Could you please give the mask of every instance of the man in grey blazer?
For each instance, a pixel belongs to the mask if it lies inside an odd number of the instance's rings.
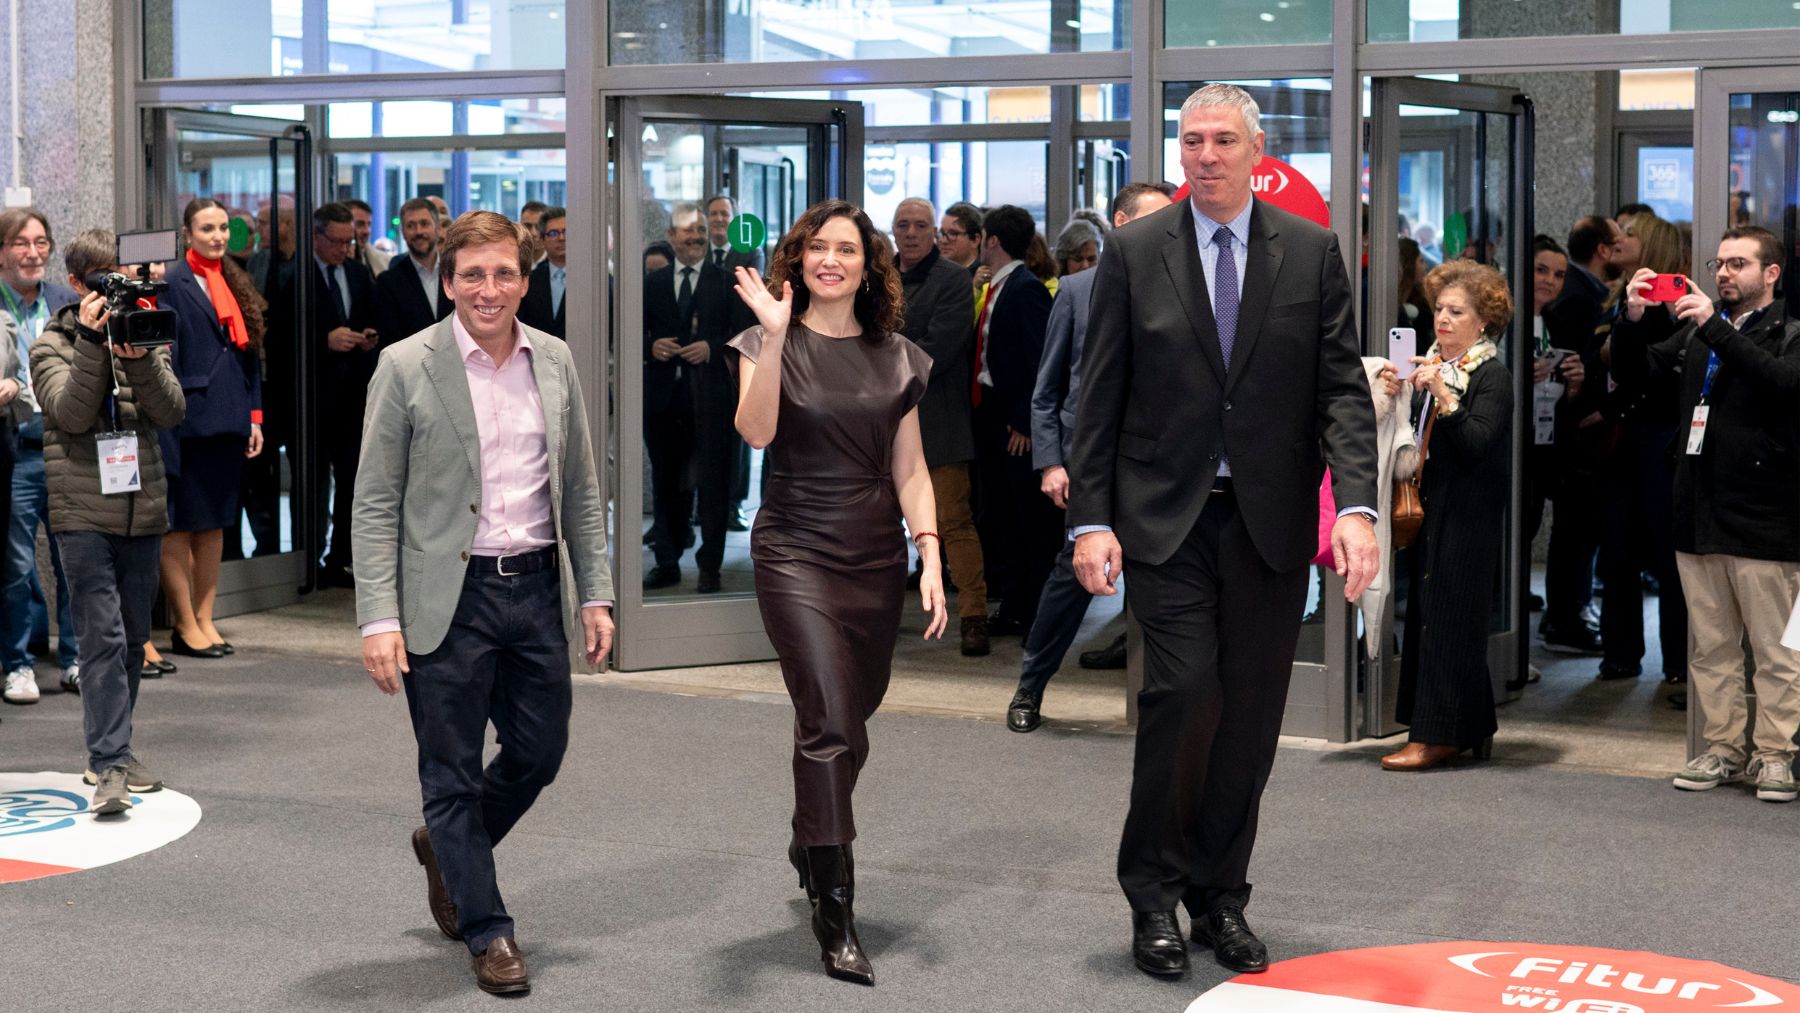
[[[1069,485],[1066,463],[1071,452],[1081,380],[1081,365],[1095,271],[1091,268],[1062,277],[1048,323],[1044,351],[1031,403],[1032,464],[1041,471],[1041,490],[1060,508],[1066,508]],[[1073,540],[1061,550],[1040,599],[1038,612],[1024,642],[1020,682],[1007,713],[1008,727],[1017,732],[1031,732],[1041,724],[1040,707],[1045,686],[1061,665],[1093,598],[1076,579],[1073,567]],[[1171,205],[1167,184],[1133,183],[1121,188],[1110,205],[1113,227]]]
[[[464,214],[448,229],[439,254],[439,274],[456,314],[384,351],[370,385],[353,510],[354,564],[365,668],[384,693],[405,691],[416,738],[426,825],[413,832],[412,846],[428,877],[428,902],[441,933],[468,945],[480,989],[497,994],[528,992],[530,982],[496,883],[493,850],[558,771],[567,740],[571,692],[568,640],[580,636],[588,663],[598,666],[612,646],[613,630],[603,511],[582,391],[565,343],[516,321],[531,266],[520,227],[497,213],[478,211]],[[480,759],[490,719],[502,748],[484,770]]]

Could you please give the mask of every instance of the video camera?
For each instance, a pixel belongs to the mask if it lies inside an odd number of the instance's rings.
[[[168,290],[168,282],[150,279],[149,264],[176,260],[179,256],[177,231],[166,230],[123,234],[117,236],[116,263],[121,270],[91,273],[82,279],[88,290],[103,293],[109,311],[108,336],[115,343],[143,347],[168,346],[176,339],[177,317],[173,310],[144,308],[138,300],[152,300]],[[134,265],[137,269],[135,277],[122,271]]]

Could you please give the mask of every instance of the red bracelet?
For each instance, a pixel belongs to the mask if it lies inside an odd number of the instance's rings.
[[[925,531],[916,533],[912,536],[912,540],[916,543],[921,539],[927,537],[938,538],[941,543],[941,538],[936,531]]]

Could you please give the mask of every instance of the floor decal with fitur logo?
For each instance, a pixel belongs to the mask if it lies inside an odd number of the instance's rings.
[[[15,882],[80,871],[126,859],[163,847],[190,832],[202,818],[199,805],[190,797],[167,788],[153,793],[133,793],[134,807],[123,815],[100,818],[88,812],[94,788],[83,783],[81,774],[0,772],[0,883]]]
[[[1800,1011],[1800,987],[1710,962],[1670,957],[1647,952],[1518,943],[1450,942],[1354,950],[1320,954],[1276,963],[1267,973],[1240,976],[1207,992],[1188,1006],[1188,1013],[1475,1013],[1533,1010],[1539,1013],[1700,1013],[1717,1010]]]

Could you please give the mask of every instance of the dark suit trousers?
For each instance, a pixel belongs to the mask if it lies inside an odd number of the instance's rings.
[[[1308,567],[1282,573],[1271,570],[1254,547],[1232,494],[1213,492],[1195,525],[1170,560],[1156,565],[1129,559],[1124,566],[1132,585],[1129,607],[1143,630],[1144,668],[1130,805],[1118,857],[1118,878],[1134,911],[1171,910],[1181,901],[1196,919],[1223,906],[1247,904],[1252,889],[1245,878],[1257,830],[1260,799],[1274,760],[1306,592]]]
[[[1024,642],[1019,690],[1039,694],[1061,666],[1077,635],[1092,598],[1076,578],[1073,566],[1074,543],[1067,540],[1044,587],[1034,621]]]
[[[733,495],[737,485],[738,448],[745,445],[736,431],[732,412],[721,409],[702,409],[695,414],[695,474],[693,483],[697,493],[701,539],[696,554],[696,567],[703,572],[717,572],[722,565],[728,521],[734,504]]]
[[[977,460],[976,526],[980,535],[990,597],[995,596],[995,583],[1004,582],[997,596],[1003,600],[996,614],[1017,620],[1028,627],[1034,622],[1041,594],[1066,537],[1064,514],[1040,489],[1040,477],[1032,465],[1030,453],[1014,456],[1007,452],[1008,433],[1004,412],[996,405],[997,397],[990,391],[974,413]]]
[[[1546,607],[1542,620],[1542,629],[1576,630],[1582,625],[1584,611],[1592,600],[1596,556],[1606,520],[1601,511],[1604,490],[1598,478],[1586,472],[1567,468],[1566,464],[1553,496],[1554,510],[1546,560]]]
[[[687,467],[694,451],[695,425],[685,386],[676,392],[671,410],[655,411],[645,408],[644,437],[651,470],[653,513],[652,548],[656,565],[677,565],[685,549],[686,537],[691,528],[693,494]]]
[[[348,569],[352,566],[351,511],[361,443],[361,423],[364,412],[360,400],[352,406],[340,406],[327,413],[319,426],[321,444],[315,457],[313,488],[315,528],[324,538],[324,525],[329,514],[331,528],[329,545],[324,560],[326,567]],[[328,480],[332,487],[328,497],[327,490]]]
[[[411,671],[403,679],[419,752],[418,765],[425,819],[446,889],[458,912],[460,932],[472,953],[480,954],[493,939],[515,934],[497,885],[493,851],[558,772],[567,743],[572,692],[558,570],[553,568],[520,576],[467,573],[451,627],[439,647],[428,654],[408,654]],[[492,720],[500,750],[484,770],[481,764],[486,727]]]
[[[1604,530],[1599,559],[1605,590],[1601,606],[1601,627],[1605,662],[1620,669],[1639,671],[1646,648],[1641,573],[1647,571],[1659,581],[1658,614],[1663,673],[1685,677],[1687,670],[1687,607],[1675,560],[1673,502],[1673,470],[1666,453],[1677,434],[1670,428],[1646,429],[1628,425],[1620,436],[1612,475],[1608,475]]]

